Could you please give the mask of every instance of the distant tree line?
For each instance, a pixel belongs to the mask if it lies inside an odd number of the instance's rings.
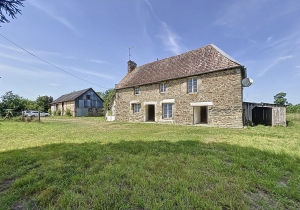
[[[13,109],[14,114],[15,113],[20,113],[25,110],[37,110],[47,112],[51,108],[51,104],[53,100],[53,97],[49,96],[38,96],[36,100],[34,101],[29,100],[22,97],[17,94],[15,94],[11,91],[9,91],[0,97],[0,115],[4,116],[6,112],[6,109]]]
[[[300,113],[300,104],[292,105],[294,104],[288,103],[288,102],[286,98],[287,93],[281,92],[277,94],[274,97],[274,102],[275,104],[286,105],[286,112],[289,113]]]

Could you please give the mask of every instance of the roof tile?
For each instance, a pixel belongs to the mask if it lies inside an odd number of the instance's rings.
[[[189,51],[185,53],[160,60],[137,67],[131,72],[126,75],[120,82],[116,87],[116,89],[119,89],[137,86],[173,79],[191,76],[215,71],[230,68],[237,67],[242,65],[236,61],[219,48],[212,44],[204,47]]]

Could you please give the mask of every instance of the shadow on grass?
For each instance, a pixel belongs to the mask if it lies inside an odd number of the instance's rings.
[[[300,205],[299,186],[300,178],[299,159],[285,154],[274,154],[252,148],[248,148],[222,143],[204,143],[186,140],[173,143],[165,141],[148,142],[140,141],[123,141],[113,144],[90,143],[74,144],[54,144],[40,147],[4,152],[0,153],[0,209],[38,209],[43,208],[66,209],[183,209],[273,209],[298,209]]]

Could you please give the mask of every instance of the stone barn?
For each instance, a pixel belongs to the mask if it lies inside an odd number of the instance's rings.
[[[103,100],[101,98],[92,88],[88,88],[88,89],[81,90],[79,91],[75,91],[71,93],[60,96],[58,99],[54,100],[51,104],[51,111],[53,112],[59,110],[61,111],[61,116],[65,115],[66,109],[70,109],[72,116],[98,116],[102,115],[103,104]]]

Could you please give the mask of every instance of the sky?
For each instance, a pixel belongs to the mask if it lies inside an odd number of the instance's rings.
[[[0,23],[0,97],[9,91],[31,100],[35,100],[39,96],[49,95],[55,99],[64,94],[88,88],[103,92],[109,88],[114,88],[126,74],[130,48],[130,59],[136,62],[138,66],[205,46],[209,44],[214,44],[247,68],[248,77],[252,78],[254,82],[250,87],[244,88],[243,101],[273,103],[275,94],[285,91],[288,102],[295,104],[300,103],[300,0],[229,0],[225,1],[215,0],[192,0],[188,1],[176,0],[103,0],[94,1],[54,0],[49,1],[33,0],[26,0],[21,8],[22,15],[18,14],[16,19],[9,18],[9,23]]]

